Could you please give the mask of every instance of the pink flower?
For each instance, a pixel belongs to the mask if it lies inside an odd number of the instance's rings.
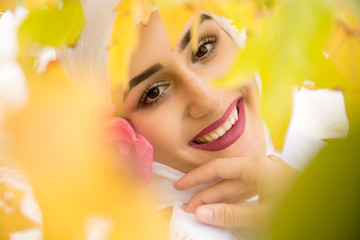
[[[110,143],[114,143],[119,151],[119,155],[124,157],[131,162],[129,162],[130,166],[135,169],[136,174],[146,183],[150,181],[152,172],[153,148],[151,144],[141,135],[136,133],[130,124],[125,119],[117,117],[113,117],[105,124],[104,129],[103,140]]]

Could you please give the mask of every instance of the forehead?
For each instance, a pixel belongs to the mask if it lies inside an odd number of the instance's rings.
[[[130,66],[130,76],[132,79],[134,73],[138,72],[139,70],[138,68],[147,60],[151,60],[156,52],[165,51],[170,51],[170,45],[168,40],[166,31],[162,23],[158,12],[154,12],[151,16],[147,25],[140,25],[140,35],[138,40],[138,44],[137,48],[133,54],[131,59]]]
[[[179,41],[184,39],[190,40],[188,32],[189,32],[191,21],[189,20],[184,27],[182,32],[180,35],[179,40],[174,50],[171,49],[167,33],[163,25],[162,21],[158,12],[153,12],[147,25],[140,25],[140,34],[138,42],[138,46],[132,56],[130,67],[130,78],[131,78],[138,73],[145,67],[149,67],[154,64],[154,60],[159,59],[163,56],[171,54],[177,54],[180,48],[184,47],[183,43],[188,41]],[[206,19],[212,19],[208,13],[203,12],[202,21]],[[216,21],[207,21],[212,22],[214,26],[219,28],[215,22]]]

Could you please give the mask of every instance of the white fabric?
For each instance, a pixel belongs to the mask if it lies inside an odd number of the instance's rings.
[[[185,205],[195,193],[217,182],[213,182],[201,185],[188,190],[177,190],[173,187],[173,183],[185,175],[184,173],[165,165],[154,161],[153,166],[152,181],[145,187],[144,191],[147,196],[149,196],[152,201],[152,210],[157,211],[168,207],[172,207],[172,215],[170,220],[169,239],[174,240],[216,240],[220,239],[223,240],[242,239],[238,234],[238,233],[229,228],[220,228],[203,224],[197,221],[195,217],[192,213],[187,213],[182,209]]]
[[[312,91],[303,88],[299,91],[294,88],[293,95],[293,111],[289,127],[286,136],[284,146],[282,151],[275,151],[272,143],[270,139],[270,134],[265,126],[268,146],[267,153],[277,155],[291,166],[302,172],[311,161],[320,151],[327,144],[322,140],[333,138],[343,138],[347,136],[349,129],[349,123],[346,115],[344,98],[342,93],[338,91],[323,89]]]
[[[245,47],[246,35],[246,30],[247,29],[243,28],[239,31],[236,26],[232,24],[234,22],[233,21],[227,18],[220,16],[214,14],[210,12],[210,13],[215,20],[223,30],[229,34],[229,35],[233,40],[239,47],[242,51]]]
[[[96,93],[105,101],[110,102],[110,84],[107,72],[107,59],[108,53],[107,48],[109,45],[111,38],[112,31],[116,14],[114,10],[121,0],[83,0],[82,3],[83,10],[86,21],[83,31],[75,47],[69,47],[58,51],[58,56],[65,71],[69,77],[75,80],[80,86],[83,84],[89,84],[96,89]]]
[[[22,8],[17,8],[14,15],[11,11],[5,12],[0,19],[0,91],[0,132],[4,114],[9,112],[18,110],[20,108],[27,102],[27,88],[24,74],[20,66],[17,62],[18,47],[17,34],[17,29],[20,24],[27,14],[27,11]]]

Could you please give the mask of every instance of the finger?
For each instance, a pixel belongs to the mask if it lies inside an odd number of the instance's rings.
[[[221,204],[214,204],[204,205],[197,208],[195,212],[195,216],[197,220],[203,223],[216,226],[223,227],[253,227],[258,224],[258,220],[261,216],[260,215],[260,205],[245,206],[241,206],[229,204],[219,203]]]
[[[224,202],[226,200],[233,199],[249,190],[249,186],[239,179],[233,180],[224,180],[197,193],[192,197],[186,206],[184,210],[188,212],[195,212],[196,208],[197,208],[201,205],[205,204],[214,203]]]
[[[215,159],[208,162],[193,170],[188,173],[183,177],[174,183],[174,187],[180,190],[186,189],[208,182],[221,178],[224,179],[232,179],[241,178],[244,176],[250,176],[252,180],[255,176],[257,171],[256,165],[258,161],[256,159],[258,158],[218,158],[220,159]],[[251,179],[247,179],[248,182]]]
[[[242,203],[257,195],[258,195],[258,191],[255,189],[249,189],[249,190],[245,192],[234,198],[233,199],[231,202],[232,203],[239,204],[237,203]]]

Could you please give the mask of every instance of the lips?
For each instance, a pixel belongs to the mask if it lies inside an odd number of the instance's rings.
[[[224,149],[233,144],[242,134],[244,130],[245,126],[245,112],[243,99],[239,97],[229,106],[221,118],[217,120],[213,123],[204,129],[192,139],[189,143],[190,146],[197,149],[208,151],[219,151]]]

